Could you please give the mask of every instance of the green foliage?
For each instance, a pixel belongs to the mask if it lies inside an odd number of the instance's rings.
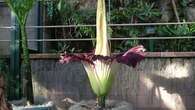
[[[19,85],[19,81],[17,79],[16,81],[14,77],[17,77],[13,74],[10,74],[9,67],[10,69],[9,65],[10,67],[9,63],[9,59],[1,58],[0,61],[0,75],[3,75],[5,79],[6,85],[6,93],[8,100],[12,100],[17,98],[17,95],[15,94],[20,94],[21,90],[20,92],[20,87],[17,85]]]
[[[64,3],[64,5],[63,3],[59,11],[59,12],[62,18],[61,19],[63,24],[94,24],[95,22],[95,8],[94,10],[90,9],[81,10],[73,8],[75,7],[77,7],[73,5],[75,4]],[[70,34],[74,35],[74,37],[78,38],[95,37],[95,28],[87,27],[75,27],[74,31]]]
[[[51,19],[54,14],[56,10],[54,6],[54,3],[50,1],[46,1],[47,9],[47,13],[50,19]]]
[[[155,8],[155,4],[154,2],[139,0],[135,1],[133,1],[128,3],[124,3],[127,4],[123,6],[119,6],[119,8],[113,7],[111,13],[111,21],[115,23],[128,23],[147,22],[153,22],[157,21],[160,16],[161,16],[160,11],[156,6]],[[113,28],[113,36],[131,37],[134,38],[139,37],[137,36],[147,35],[147,32],[145,31],[147,27],[116,27],[118,28]],[[138,40],[126,40],[128,41],[123,41],[118,44],[114,44],[118,46],[112,46],[116,49],[113,50],[116,52],[122,52],[126,50],[130,47],[134,46],[140,43]]]
[[[47,1],[45,4],[47,8],[48,18],[49,16],[50,20],[49,22],[52,23],[48,25],[54,25],[58,24],[63,25],[70,25],[89,24],[95,24],[96,9],[78,9],[76,3],[70,3],[70,1],[60,0],[58,1],[49,1],[50,3],[48,4],[52,4],[52,8],[48,5]],[[96,31],[95,27],[85,27],[81,26],[83,27],[77,27],[65,28],[58,32],[63,36],[64,39],[67,35],[68,37],[69,38],[95,38],[96,34],[95,29]],[[81,52],[80,48],[78,48],[74,45],[72,45],[72,42],[60,42],[54,45],[58,45],[53,47],[56,47],[50,50],[53,52],[59,52],[64,50],[65,49],[67,50],[65,51],[76,52]],[[90,43],[88,44],[86,46],[90,45],[93,43]],[[82,49],[82,51],[86,50],[88,49]],[[94,41],[93,44],[95,44]],[[51,35],[54,36],[56,35]],[[66,46],[61,46],[64,45]],[[55,29],[54,31],[56,31]],[[50,14],[51,13],[53,14]]]
[[[143,23],[152,22],[158,22],[161,15],[159,6],[157,1],[153,0],[111,0],[111,12],[110,23],[138,23],[145,22]],[[50,3],[47,7],[48,13],[53,13],[48,15],[48,16],[52,15],[53,17],[51,20],[53,20],[55,24],[58,20],[62,24],[67,25],[90,24],[95,24],[95,19],[96,13],[95,9],[78,9],[78,4],[70,2],[70,0],[58,0],[55,2]],[[110,27],[108,31],[110,37],[130,37],[134,38],[139,37],[147,37],[166,36],[164,37],[171,36],[188,36],[194,34],[195,26],[193,25],[180,25],[176,26],[162,26],[152,27],[156,30],[153,34],[147,33],[147,26],[143,26],[121,27]],[[193,42],[195,42],[191,39],[187,39],[183,40],[154,40],[154,51],[189,51],[194,49]],[[66,36],[66,38],[93,38],[96,36],[95,27],[70,27],[72,28],[67,28],[63,30],[63,36]],[[148,40],[126,40],[122,41],[112,41],[112,51],[117,52],[123,52],[130,47],[138,44],[142,44],[149,48],[151,42]],[[71,42],[61,42],[57,43],[58,47],[54,49],[56,53],[56,51],[60,51],[65,50],[71,52],[85,52],[85,48],[78,48]],[[187,6],[187,0],[179,0],[177,4],[179,15],[181,19],[185,18],[184,8]],[[93,42],[91,46],[89,47],[94,47],[95,42]],[[79,47],[82,42],[78,42]],[[108,10],[108,5],[107,6],[107,12]]]
[[[154,3],[149,3],[141,1],[142,2],[138,2],[136,7],[133,8],[132,11],[135,16],[137,16],[140,20],[144,21],[148,21],[153,19],[154,18],[159,17],[161,15],[159,11],[159,10],[154,8]]]
[[[127,50],[127,48],[128,50],[130,46],[131,47],[135,46],[139,44],[139,41],[137,40],[126,40],[122,41],[116,48],[115,46],[116,50],[115,48],[114,52],[123,52]],[[138,37],[141,33],[141,29],[135,28],[129,27],[131,28],[123,28],[119,30],[120,31],[116,33],[121,35],[125,36],[128,36],[134,38]]]
[[[55,49],[51,49],[50,52],[55,53],[61,53],[65,52],[70,53],[74,53],[75,51],[75,49],[76,51],[77,52],[82,52],[81,49],[79,50],[76,50],[77,49],[73,47],[70,47],[72,46],[68,44],[70,43],[58,42],[57,44],[58,46],[57,47],[59,48]]]
[[[194,45],[193,40],[191,39],[180,39],[176,40],[165,40],[157,41],[156,44],[157,44],[156,49],[163,51],[194,51],[194,49],[195,49],[193,45]],[[172,37],[181,36],[179,37],[186,36],[190,36],[194,35],[195,31],[195,26],[194,24],[190,25],[184,24],[184,25],[168,26],[161,26],[157,27],[157,32],[158,36],[167,37]]]
[[[183,7],[187,7],[188,1],[190,0],[179,0],[179,4]]]
[[[74,25],[83,24],[95,24],[96,9],[77,9],[77,4],[71,3],[68,1],[60,0],[57,2],[51,2],[51,0],[48,6],[47,5],[47,10],[50,10],[48,15],[50,18],[50,13],[54,13],[52,15],[54,20],[56,21],[58,20],[55,20],[60,18],[60,23],[64,24],[65,25],[69,25],[76,24]],[[138,22],[144,22],[150,19],[150,21],[155,20],[157,16],[158,18],[160,15],[159,11],[156,7],[155,9],[154,3],[146,2],[139,0],[139,1],[132,3],[128,2],[128,4],[120,7],[115,9],[113,7],[111,10],[111,21],[113,21],[116,23],[125,23],[132,22],[132,17],[135,18],[139,18],[134,20],[133,21]],[[70,37],[68,38],[95,38],[95,28],[93,27],[75,27],[68,30],[66,29],[63,33],[65,34],[62,34]],[[137,37],[140,33],[144,32],[142,28],[122,28],[118,27],[120,28],[112,28],[114,29],[107,28],[111,31],[107,31],[109,32],[109,36],[115,36],[121,34],[119,35],[124,36]],[[138,44],[138,40],[132,41],[128,40],[130,41],[123,42],[120,45],[132,46]],[[74,48],[74,45],[72,48],[71,44],[66,42],[67,43],[64,43],[68,49],[73,50],[76,52],[81,51],[79,50]],[[61,46],[61,43],[58,43],[58,47],[55,50],[59,51],[59,48],[63,49],[65,48]],[[110,2],[112,3],[111,6],[115,2]],[[93,47],[95,43],[96,42],[93,42]],[[53,12],[57,10],[59,11],[57,12]],[[119,47],[121,46],[117,47],[120,51]],[[115,45],[114,48],[116,47]]]
[[[6,62],[5,64],[5,60],[1,59],[0,60],[0,74],[2,74],[3,72],[3,74],[7,73],[8,68],[7,67]]]
[[[185,24],[183,25],[169,26],[161,26],[157,28],[157,32],[159,36],[188,36],[192,35],[195,31],[195,25],[189,25],[189,26]]]
[[[118,23],[124,22],[122,23],[129,23],[127,22],[132,21],[132,17],[136,17],[140,20],[137,21],[133,21],[136,22],[142,22],[140,21],[144,22],[147,21],[151,20],[149,21],[154,21],[155,19],[161,15],[159,9],[155,8],[154,3],[146,2],[147,1],[137,0],[139,1],[130,4],[125,7],[115,8],[112,10],[111,21]]]
[[[14,12],[18,19],[19,23],[24,25],[25,23],[29,12],[32,8],[34,4],[35,0],[5,0],[13,12]]]

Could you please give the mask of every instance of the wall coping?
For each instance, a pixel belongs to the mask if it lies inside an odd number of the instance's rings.
[[[146,58],[195,58],[195,52],[146,52]],[[60,55],[61,54],[51,53],[44,53],[40,54],[30,54],[30,58],[33,59],[59,59]],[[7,55],[2,55],[4,56],[0,56],[0,58],[9,58],[9,56]]]
[[[194,57],[195,59],[195,52],[146,52],[146,58],[192,58]],[[32,59],[59,59],[60,54],[54,54],[48,53],[50,54],[44,53],[46,54],[31,54],[30,57]]]

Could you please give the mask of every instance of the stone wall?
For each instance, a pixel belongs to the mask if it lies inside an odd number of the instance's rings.
[[[195,110],[195,85],[194,87],[195,79],[195,69],[194,67],[195,63],[195,59],[192,55],[185,58],[177,54],[170,53],[168,54],[175,57],[168,57],[167,54],[161,53],[157,54],[150,54],[151,57],[147,56],[147,58],[143,61],[135,68],[130,68],[124,65],[120,65],[119,70],[117,73],[113,87],[111,92],[108,98],[113,99],[124,100],[129,102],[133,104],[136,110]],[[54,56],[46,57],[43,56],[39,58],[32,57],[33,83],[34,87],[35,99],[40,102],[42,101],[53,100],[56,104],[59,110],[63,110],[65,103],[61,101],[65,98],[70,98],[77,101],[88,99],[95,99],[90,87],[87,76],[83,67],[81,63],[59,64],[57,59],[54,58]],[[158,55],[165,56],[160,58]]]

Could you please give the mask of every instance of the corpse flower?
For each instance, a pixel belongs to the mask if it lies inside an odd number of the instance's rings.
[[[122,63],[127,65],[130,66],[135,67],[137,63],[141,61],[144,57],[144,50],[145,50],[142,45],[137,46],[130,49],[126,52],[124,53],[111,55],[108,39],[107,34],[106,12],[105,5],[105,0],[98,0],[97,6],[96,27],[96,34],[97,32],[96,39],[96,45],[95,52],[93,53],[70,54],[66,53],[62,54],[60,60],[61,63],[66,63],[78,61],[81,61],[87,73],[93,92],[96,94],[99,107],[104,109],[105,105],[105,99],[109,92],[110,91],[114,76],[115,72],[116,72],[118,63]]]

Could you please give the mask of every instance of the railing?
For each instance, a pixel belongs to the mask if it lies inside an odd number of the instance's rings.
[[[195,22],[171,22],[167,23],[141,23],[125,24],[108,24],[108,26],[113,27],[121,27],[138,26],[152,26],[169,25],[178,25],[191,24],[195,24]],[[195,39],[195,36],[181,36],[169,37],[163,36],[165,37],[144,37],[128,38],[109,38],[109,40],[150,40],[154,39],[155,40],[162,39],[166,40],[164,39]],[[93,24],[86,25],[84,24],[79,24],[77,25],[63,25],[47,26],[26,26],[27,29],[37,28],[40,29],[57,28],[63,28],[80,27],[94,27],[97,25]],[[50,42],[67,41],[85,41],[96,40],[93,38],[84,38],[82,39],[30,39],[27,41],[32,42]],[[0,26],[0,29],[14,29],[17,27],[13,26]],[[12,40],[0,40],[0,42],[9,42]]]

